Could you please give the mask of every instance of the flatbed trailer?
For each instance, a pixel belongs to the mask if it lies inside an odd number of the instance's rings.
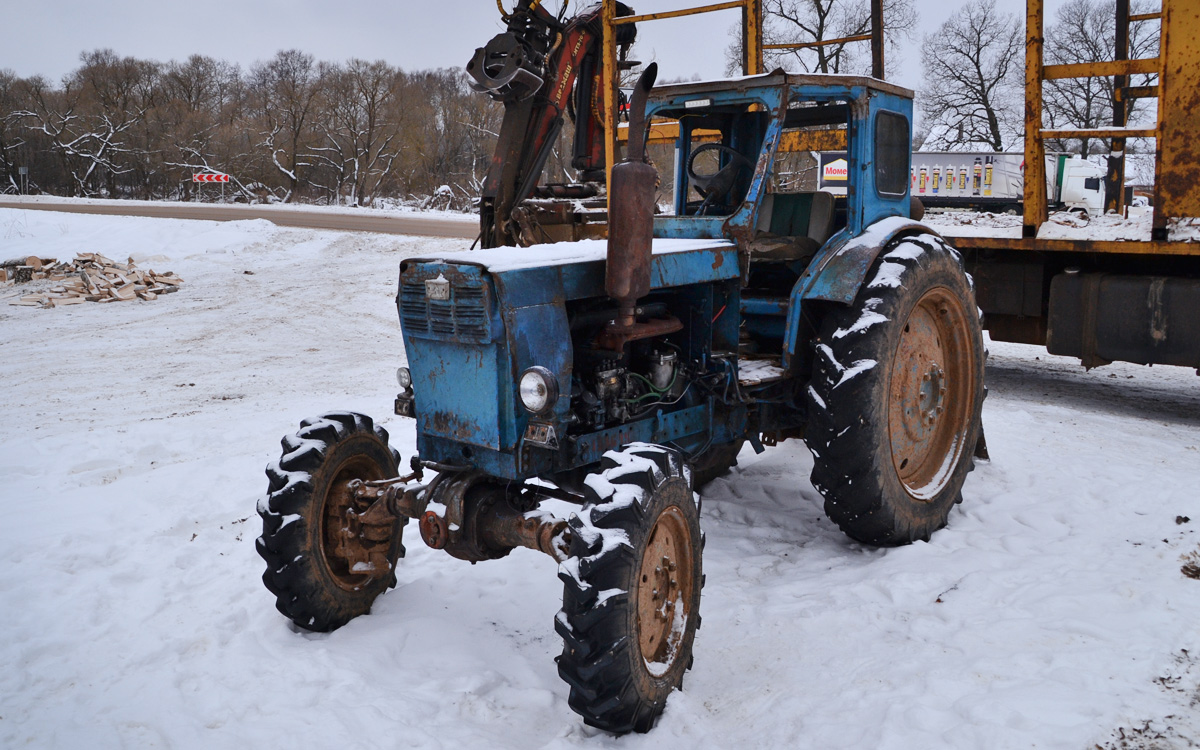
[[[1129,0],[1116,2],[1116,61],[1045,66],[1043,62],[1043,0],[1027,0],[1025,163],[1029,172],[1025,181],[1021,237],[957,236],[951,228],[946,237],[963,253],[968,270],[974,275],[987,329],[994,340],[1045,345],[1050,353],[1079,357],[1086,368],[1117,361],[1196,367],[1200,374],[1200,241],[1184,241],[1200,212],[1200,119],[1195,113],[1200,110],[1200,6],[1192,0],[1163,0],[1160,13],[1131,14]],[[1156,165],[1153,226],[1143,240],[1039,238],[1049,213],[1044,174],[1044,139],[1084,136],[1111,139],[1106,210],[1124,213],[1124,154],[1127,137],[1156,138]],[[1113,126],[1093,129],[1046,129],[1042,124],[1043,81],[1087,76],[1115,76]],[[1128,31],[1131,23],[1160,23],[1160,50],[1157,58],[1128,60]],[[1155,127],[1129,127],[1125,103],[1134,98],[1158,98]],[[1130,76],[1157,74],[1156,86],[1130,86]]]

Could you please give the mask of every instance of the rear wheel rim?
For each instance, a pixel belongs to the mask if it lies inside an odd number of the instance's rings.
[[[669,506],[658,517],[648,536],[637,580],[637,609],[639,646],[644,665],[651,675],[660,677],[672,668],[690,620],[694,587],[693,568],[694,554],[689,527],[682,510],[676,506]]]
[[[972,396],[978,386],[967,310],[957,295],[945,287],[935,287],[922,295],[904,323],[892,362],[889,383],[888,426],[892,461],[896,474],[910,496],[917,501],[931,501],[949,482],[966,446]]]

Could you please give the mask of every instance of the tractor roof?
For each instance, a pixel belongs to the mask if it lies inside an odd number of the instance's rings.
[[[781,69],[777,69],[771,73],[706,81],[656,85],[650,96],[657,101],[682,96],[734,92],[745,93],[758,88],[792,87],[797,86],[827,88],[833,90],[846,90],[860,87],[909,99],[914,98],[914,92],[910,89],[866,76],[831,74],[789,73]]]

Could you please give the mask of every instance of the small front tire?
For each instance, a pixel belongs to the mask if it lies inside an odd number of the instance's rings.
[[[699,603],[703,580],[701,558],[703,539],[699,526],[699,509],[688,469],[677,452],[649,444],[632,444],[623,450],[606,453],[600,471],[585,480],[586,503],[579,514],[571,518],[571,556],[559,569],[564,585],[564,602],[555,625],[565,644],[559,660],[559,674],[570,686],[569,705],[584,717],[585,723],[614,733],[647,732],[664,709],[670,692],[682,686],[684,672],[691,666],[694,637],[699,624]]]
[[[360,615],[368,613],[374,600],[395,583],[395,561],[404,555],[401,534],[405,518],[386,528],[367,526],[358,519],[369,503],[354,497],[350,484],[356,480],[373,481],[397,477],[399,455],[388,446],[388,433],[363,414],[337,412],[302,421],[300,431],[282,440],[283,454],[279,461],[267,467],[268,495],[258,506],[264,530],[257,541],[257,550],[267,563],[262,582],[276,597],[276,608],[302,629],[319,632],[333,631]]]

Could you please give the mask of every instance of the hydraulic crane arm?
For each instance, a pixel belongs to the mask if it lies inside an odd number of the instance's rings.
[[[599,49],[603,34],[600,5],[594,6],[565,22],[546,11],[538,0],[520,0],[513,12],[505,17],[507,31],[494,37],[486,46],[478,49],[467,67],[473,88],[504,104],[505,112],[494,156],[485,179],[481,199],[481,239],[483,247],[517,244],[517,230],[510,217],[517,204],[531,195],[562,128],[564,114],[573,100],[578,123],[572,165],[588,176],[603,175],[603,125],[594,119],[593,94],[604,71]],[[622,45],[631,44],[636,31],[630,26]],[[631,15],[633,10],[618,3],[618,14]]]

